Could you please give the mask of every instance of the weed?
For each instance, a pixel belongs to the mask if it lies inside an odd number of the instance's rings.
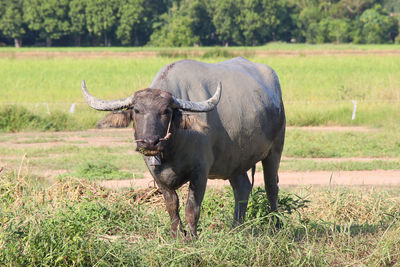
[[[268,198],[265,189],[258,187],[250,194],[246,216],[250,220],[255,220],[259,223],[265,223],[270,221],[270,215],[271,211]],[[298,214],[301,209],[306,208],[310,201],[300,197],[294,194],[285,192],[281,190],[279,193],[278,200],[279,214],[282,216],[289,215],[296,211]]]

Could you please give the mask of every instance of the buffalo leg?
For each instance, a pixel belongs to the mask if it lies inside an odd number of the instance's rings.
[[[178,231],[178,227],[181,232],[185,234],[179,214],[179,199],[176,192],[173,190],[162,188],[162,192],[165,200],[166,208],[166,209],[169,214],[171,221],[171,237],[176,237],[176,235]]]
[[[248,177],[247,173],[246,173],[239,175],[229,180],[231,185],[233,189],[235,201],[234,220],[233,225],[234,227],[238,225],[239,224],[243,223],[245,216],[249,195],[251,191],[251,184]]]
[[[270,152],[266,158],[262,162],[263,169],[264,175],[265,191],[266,189],[268,199],[270,203],[271,211],[277,211],[278,207],[277,206],[279,186],[278,185],[279,181],[278,172],[282,151],[283,146],[281,142],[280,145],[273,144]],[[279,227],[280,225],[278,217],[275,225]]]
[[[192,237],[197,238],[197,224],[200,216],[201,204],[204,197],[207,181],[206,175],[204,178],[199,177],[198,179],[195,179],[190,182],[185,214],[190,233],[186,236],[189,241]]]

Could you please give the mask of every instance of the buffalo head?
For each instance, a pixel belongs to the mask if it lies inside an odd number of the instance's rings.
[[[166,142],[169,138],[171,134],[170,129],[171,123],[173,118],[174,110],[179,109],[194,112],[208,112],[214,109],[219,101],[221,93],[221,83],[219,83],[215,94],[207,100],[202,102],[195,102],[184,100],[174,97],[171,93],[162,90],[149,88],[135,92],[135,94],[127,98],[118,100],[108,101],[97,99],[89,93],[83,79],[81,88],[84,97],[89,106],[97,110],[106,111],[112,111],[126,109],[131,109],[133,112],[133,117],[135,132],[135,137],[137,144],[137,150],[147,156],[152,156],[160,154],[164,150]]]

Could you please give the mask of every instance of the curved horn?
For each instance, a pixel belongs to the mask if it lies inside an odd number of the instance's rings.
[[[88,91],[86,87],[85,80],[82,80],[82,83],[81,90],[85,100],[89,106],[97,110],[106,111],[120,110],[126,108],[131,107],[133,103],[134,97],[133,95],[127,98],[118,100],[108,101],[102,100],[95,97],[91,95]]]
[[[212,97],[205,101],[199,102],[194,102],[186,100],[184,100],[173,97],[174,101],[174,108],[178,108],[183,110],[195,112],[208,112],[214,109],[219,102],[221,96],[222,86],[221,82],[219,82],[218,85],[217,89],[215,93]]]

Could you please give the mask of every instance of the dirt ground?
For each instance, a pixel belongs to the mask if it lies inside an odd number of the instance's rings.
[[[400,170],[375,170],[373,171],[321,171],[299,172],[294,172],[280,171],[279,176],[280,181],[279,185],[284,187],[287,186],[295,186],[318,185],[322,186],[335,185],[347,185],[351,186],[370,185],[381,186],[400,185]],[[113,180],[101,181],[99,184],[107,188],[117,189],[129,187],[143,188],[148,187],[155,186],[154,181],[150,174],[151,173],[146,173],[145,178],[141,179]],[[229,181],[219,180],[208,180],[207,187],[221,188],[229,185]],[[260,186],[264,185],[263,176],[262,172],[256,172],[254,182],[254,186]],[[252,174],[248,173],[249,177]]]
[[[127,128],[125,129],[109,129],[101,130],[95,129],[86,131],[74,132],[28,133],[11,133],[1,135],[5,139],[0,143],[0,147],[16,147],[21,148],[38,147],[52,147],[62,145],[71,142],[79,146],[123,146],[130,147],[132,138],[132,129]],[[303,172],[295,171],[280,171],[279,176],[281,186],[309,185],[374,185],[379,186],[400,185],[400,170],[375,170],[371,171],[309,171]],[[102,186],[114,189],[128,187],[137,187],[142,188],[150,186],[154,186],[154,182],[149,172],[145,172],[144,178],[123,180],[108,180],[99,182]],[[365,127],[301,127],[302,130],[335,131],[375,131]],[[327,159],[323,158],[311,159],[320,162],[327,160],[332,161],[361,161],[368,162],[377,159],[371,158],[361,158],[353,157],[351,158],[331,158]],[[229,181],[217,180],[208,180],[208,187],[223,187],[229,185]],[[256,186],[263,185],[263,172],[256,172],[255,181]],[[35,138],[54,138],[44,143],[34,143]],[[43,173],[44,176],[52,176],[52,171],[48,170]],[[127,151],[127,156],[137,152],[133,150]],[[283,157],[283,159],[297,159],[295,158]],[[63,171],[56,171],[56,175]],[[31,138],[32,142],[28,142]],[[293,127],[288,128],[293,130]]]
[[[283,171],[279,172],[280,186],[306,185],[391,185],[400,185],[400,170],[374,170],[372,171],[313,171],[303,172]],[[103,186],[110,188],[119,188],[130,187],[132,186],[141,188],[155,185],[154,181],[150,173],[146,173],[144,178],[140,179],[117,180],[102,181],[99,183]],[[332,127],[288,127],[288,129],[297,129],[313,131],[328,131],[332,132],[343,131],[359,131],[363,132],[374,131],[374,129],[359,126],[351,127],[334,126]],[[208,180],[208,187],[220,187],[229,186],[229,182],[222,180]],[[339,161],[366,161],[366,162],[374,160],[369,158],[329,158],[330,161],[334,160]],[[256,172],[254,183],[255,186],[260,186],[264,184],[262,172]],[[320,161],[329,160],[327,159],[312,159],[315,160]],[[250,171],[248,174],[251,177]]]

